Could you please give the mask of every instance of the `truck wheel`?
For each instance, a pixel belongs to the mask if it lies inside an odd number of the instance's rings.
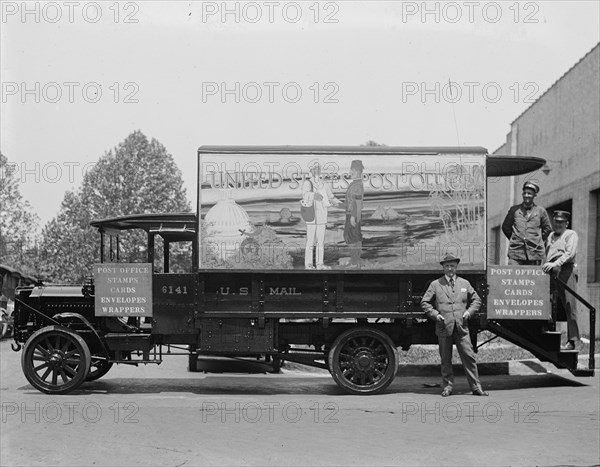
[[[113,362],[109,362],[104,358],[97,358],[94,356],[91,357],[90,369],[85,381],[93,381],[98,379],[104,376],[113,366]]]
[[[335,340],[329,352],[327,361],[329,369],[335,382],[346,391],[352,394],[375,394],[385,389],[393,380],[397,372],[399,360],[397,350],[391,338],[383,332],[374,328],[362,327],[345,331]]]
[[[90,370],[91,358],[89,349],[83,338],[61,326],[48,326],[37,331],[28,339],[25,345],[21,360],[22,368],[25,376],[31,385],[40,391],[49,394],[67,394],[81,385],[85,380]]]

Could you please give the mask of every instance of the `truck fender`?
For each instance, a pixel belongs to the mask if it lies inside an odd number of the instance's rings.
[[[63,319],[74,318],[79,320],[94,334],[101,346],[103,351],[104,356],[108,359],[110,359],[110,354],[106,345],[105,341],[100,336],[89,321],[85,317],[78,313],[70,312],[58,313],[51,318],[59,322]]]

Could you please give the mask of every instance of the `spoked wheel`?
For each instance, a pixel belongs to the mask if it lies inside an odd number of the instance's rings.
[[[353,394],[375,394],[385,389],[394,380],[398,367],[398,352],[389,336],[378,329],[363,327],[349,330],[341,334],[335,341],[328,354],[328,367],[336,383],[346,391]]]
[[[25,345],[21,360],[23,372],[30,384],[40,391],[49,394],[65,394],[71,392],[82,384],[90,372],[91,357],[88,346],[82,338],[76,334],[61,326],[48,326],[37,331],[29,338]]]
[[[105,356],[92,356],[91,358],[90,369],[85,381],[93,381],[98,379],[107,374],[112,367],[114,363],[108,361]]]

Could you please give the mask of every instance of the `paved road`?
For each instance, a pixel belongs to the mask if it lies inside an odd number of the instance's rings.
[[[236,373],[211,374],[186,372],[186,357],[168,357],[162,365],[136,368],[121,366],[113,368],[103,379],[83,386],[77,393],[63,396],[47,396],[30,387],[20,369],[20,355],[11,351],[7,340],[0,342],[0,393],[2,408],[0,465],[169,465],[473,465],[591,465],[600,463],[598,377],[576,379],[568,373],[482,376],[482,382],[491,395],[488,399],[469,396],[463,376],[458,379],[457,395],[442,400],[439,388],[426,386],[440,382],[437,376],[399,376],[384,395],[362,397],[343,394],[328,375],[290,372],[280,375]]]

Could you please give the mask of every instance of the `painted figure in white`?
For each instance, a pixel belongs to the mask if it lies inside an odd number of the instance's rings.
[[[319,163],[315,161],[310,167],[310,176],[303,182],[302,189],[303,202],[308,205],[312,204],[314,207],[314,220],[306,222],[307,228],[307,238],[305,250],[305,269],[331,269],[324,264],[324,248],[325,232],[329,207],[341,204],[341,201],[334,196],[329,185],[321,174],[321,168]],[[313,251],[316,247],[316,257],[313,261]]]

